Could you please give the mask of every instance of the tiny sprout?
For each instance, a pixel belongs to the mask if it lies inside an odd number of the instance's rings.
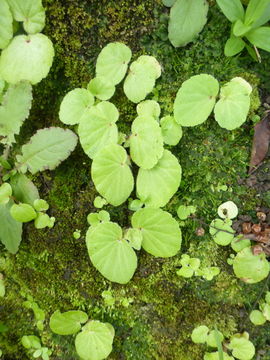
[[[231,219],[235,218],[238,214],[238,209],[235,203],[231,201],[227,201],[219,206],[218,211],[218,215],[222,218],[227,218]]]
[[[73,238],[77,240],[81,237],[81,231],[77,229],[75,229],[77,230],[73,232]]]

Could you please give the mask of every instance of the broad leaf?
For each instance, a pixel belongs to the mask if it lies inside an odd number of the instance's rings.
[[[110,222],[105,222],[89,228],[86,235],[86,242],[90,258],[93,264],[104,277],[111,281],[123,284],[127,283],[132,278],[137,266],[137,258],[135,252],[127,241],[123,237],[122,230],[118,224]]]
[[[209,332],[209,328],[207,326],[203,325],[196,327],[193,331],[191,335],[191,338],[194,343],[205,343]]]
[[[148,170],[140,168],[138,173],[136,185],[137,189],[137,197],[143,200],[146,206],[157,208],[162,207],[166,205],[177,190],[180,184],[181,178],[181,167],[176,157],[168,150],[164,150],[162,158],[158,162],[154,167]]]
[[[0,108],[0,135],[6,137],[0,142],[4,143],[11,144],[15,141],[14,135],[20,134],[19,133],[22,125],[25,119],[29,116],[29,112],[31,107],[32,97],[32,90],[31,85],[27,82],[21,82],[17,84],[9,86],[7,91],[4,96]]]
[[[243,6],[240,0],[216,0],[217,3],[220,8],[225,16],[233,23],[237,20],[239,19],[243,21],[244,20],[244,16],[245,14]]]
[[[246,34],[247,39],[254,45],[257,47],[267,51],[270,52],[270,27],[262,27],[252,30]]]
[[[39,171],[55,169],[62,161],[66,159],[75,148],[77,143],[77,137],[71,130],[53,127],[40,130],[38,130],[36,134],[31,137],[29,143],[22,146],[22,155],[17,155],[17,160],[18,162],[17,167],[23,174],[28,170],[33,174]]]
[[[242,236],[244,235],[239,235],[232,240],[231,245],[232,249],[236,252],[239,252],[245,248],[251,246],[251,243],[249,239],[246,239]]]
[[[155,57],[147,55],[142,55],[134,62],[144,65],[149,70],[149,74],[153,75],[155,79],[158,79],[161,75],[161,66]],[[131,71],[132,69],[132,63],[131,65]]]
[[[245,35],[251,28],[251,26],[246,25],[239,19],[234,23],[232,27],[233,33],[236,37],[240,37]]]
[[[157,257],[170,257],[176,255],[179,250],[180,250],[182,238],[181,237],[181,231],[176,220],[171,216],[171,214],[160,209],[143,208],[139,210],[133,214],[131,221],[132,221],[132,226],[141,230],[143,237],[142,246],[144,250]]]
[[[270,1],[268,1],[268,5],[266,5],[266,6],[261,16],[261,17],[254,21],[252,25],[252,29],[258,28],[266,23],[270,20]]]
[[[155,77],[153,69],[154,68],[151,64],[147,63],[141,63],[136,61],[131,64],[129,72],[125,80],[124,85],[124,90],[125,94],[129,100],[135,103],[139,103],[140,101],[144,100],[147,95],[152,91],[155,85]]]
[[[37,217],[37,214],[33,207],[30,205],[28,204],[20,203],[18,204],[13,204],[10,209],[10,213],[11,215],[16,221],[24,223],[25,222],[29,222],[33,220]]]
[[[209,231],[212,236],[214,241],[219,245],[225,246],[231,243],[232,239],[233,241],[235,231],[232,228],[227,222],[220,219],[216,219],[211,222],[210,226]]]
[[[80,123],[82,118],[88,115],[89,110],[94,103],[94,98],[92,94],[88,90],[80,88],[77,88],[67,93],[64,98],[61,104],[59,114],[60,119],[64,124],[73,125]]]
[[[233,56],[237,54],[243,50],[245,46],[245,42],[242,39],[235,36],[231,36],[226,42],[224,50],[225,55],[228,56]]]
[[[176,122],[183,126],[194,126],[203,123],[208,117],[212,111],[214,107],[217,94],[218,96],[219,86],[218,81],[210,75],[204,74],[200,74],[192,77],[184,82],[178,91],[174,104],[174,115]]]
[[[141,102],[137,105],[136,110],[139,116],[144,116],[152,117],[157,120],[159,119],[160,113],[161,111],[158,102],[157,102],[153,100],[146,100]]]
[[[0,59],[0,74],[3,79],[9,83],[14,84],[24,80],[30,81],[32,84],[36,84],[47,76],[53,61],[54,53],[53,45],[49,38],[42,34],[37,34],[33,35],[19,35],[13,38],[10,44],[2,52]]]
[[[204,0],[177,0],[174,4],[170,11],[169,28],[169,38],[174,47],[184,46],[193,40],[199,33],[203,28],[206,23],[207,19],[208,7],[208,3]]]
[[[234,79],[222,86],[221,88],[219,101],[216,103],[214,111],[215,119],[221,127],[228,130],[232,130],[236,128],[241,126],[246,120],[250,105],[249,89],[250,85],[242,79],[244,83],[238,80],[236,82]]]
[[[12,38],[13,34],[13,19],[8,4],[6,0],[2,0],[0,3],[0,49],[4,49]]]
[[[0,205],[0,238],[1,242],[5,245],[6,249],[13,254],[15,254],[18,250],[22,235],[22,223],[20,223],[13,219],[11,215],[10,214],[10,209],[13,204],[13,201],[10,201],[8,204],[4,205]]]
[[[250,247],[246,247],[242,251],[238,252],[233,262],[233,268],[236,276],[241,279],[245,282],[251,284],[259,282],[268,276],[270,268],[268,260],[266,258],[264,252],[254,256]]]
[[[92,179],[98,192],[107,200],[107,202],[115,206],[119,205],[126,201],[133,189],[134,185],[134,181],[133,176],[128,164],[128,157],[124,148],[119,145],[111,144],[100,150],[94,158],[91,170]]]
[[[263,325],[266,321],[266,319],[262,312],[258,310],[255,310],[251,311],[251,312],[249,316],[250,321],[255,325]]]
[[[84,312],[78,310],[74,310],[68,311],[62,313],[58,310],[54,312],[50,318],[50,322],[49,325],[52,331],[57,334],[62,335],[69,335],[74,334],[81,330],[81,324],[85,323],[88,319],[88,315]]]
[[[132,160],[139,166],[145,169],[150,169],[156,165],[158,161],[163,155],[163,139],[160,127],[156,120],[148,116],[139,116],[133,121],[132,128],[132,133],[130,137],[130,152]]]
[[[78,129],[79,138],[83,149],[88,156],[93,159],[96,154],[108,144],[117,144],[118,140],[118,132],[117,125],[114,123],[118,120],[119,114],[117,109],[111,102],[104,101],[95,106],[91,107],[88,112],[87,116],[84,116],[81,120]]]
[[[232,337],[231,341],[228,347],[230,349],[232,349],[232,354],[236,359],[243,360],[251,360],[255,354],[255,348],[253,344],[247,339],[243,337]]]
[[[173,146],[177,145],[181,138],[183,133],[181,125],[177,124],[173,116],[166,116],[161,119],[160,124],[164,141],[164,143]]]
[[[100,76],[99,77],[93,78],[89,83],[87,89],[95,96],[99,99],[102,100],[106,100],[110,99],[113,95],[115,91],[115,87],[106,77]]]
[[[126,73],[128,64],[131,58],[131,50],[125,45],[116,41],[115,43],[111,43],[104,47],[100,53],[97,59],[96,68],[96,73],[98,77],[103,75],[107,79],[114,85],[119,84],[124,77]]]
[[[35,200],[40,198],[39,197],[39,193],[37,188],[34,184],[26,175],[22,174],[16,174],[15,176],[11,177],[11,179],[10,183],[12,187],[13,193],[13,195],[17,201],[28,204],[33,205]]]
[[[245,17],[245,24],[248,25],[252,25],[261,18],[266,11],[269,5],[270,1],[268,0],[250,0],[246,10]]]
[[[15,20],[18,21],[23,22],[23,25],[26,32],[30,34],[34,34],[42,31],[45,25],[45,10],[42,5],[42,0],[23,0],[25,1],[17,0],[8,0],[9,4]]]
[[[108,357],[108,356],[112,350],[112,346],[114,335],[111,330],[112,326],[110,324],[102,323],[98,321],[91,321],[84,326],[82,331],[76,336],[75,340],[75,344],[76,350],[78,354],[82,360],[102,360]]]

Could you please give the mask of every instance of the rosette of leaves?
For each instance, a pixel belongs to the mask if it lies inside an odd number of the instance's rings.
[[[248,82],[239,77],[234,78],[229,82],[222,86],[219,94],[219,85],[216,79],[209,75],[203,74],[193,76],[184,82],[178,91],[176,97],[174,104],[174,117],[177,123],[183,126],[196,126],[206,121],[214,108],[215,119],[219,124],[220,126],[228,130],[232,130],[240,126],[245,122],[250,106],[250,96],[252,89]],[[218,93],[220,98],[216,104],[216,100]]]
[[[186,254],[183,254],[181,257],[180,263],[182,267],[181,268],[181,269],[177,271],[177,275],[187,278],[188,278],[192,277],[199,268],[200,266],[200,259],[196,258],[190,258],[190,256]]]
[[[70,335],[78,333],[75,338],[75,346],[77,353],[82,360],[101,360],[107,358],[112,350],[112,345],[114,337],[114,329],[112,325],[108,323],[103,323],[97,320],[92,320],[88,321],[88,315],[84,312],[76,310],[67,311],[62,313],[58,310],[51,315],[49,326],[53,332],[60,335]],[[83,327],[82,324],[86,324]]]
[[[217,3],[223,13],[232,24],[231,29],[231,35],[226,42],[224,51],[226,56],[233,56],[241,52],[245,48],[254,59],[260,61],[260,57],[257,48],[265,50],[269,52],[270,50],[270,28],[267,26],[262,26],[270,20],[270,4],[269,0],[250,0],[245,10],[244,7],[240,0],[233,0],[229,1],[223,0],[217,0]]]
[[[139,250],[141,247],[146,251],[155,256],[160,257],[167,257],[174,256],[180,250],[181,244],[181,232],[177,222],[169,213],[159,209],[145,208],[139,210],[133,214],[131,221],[133,227],[124,232],[118,224],[105,220],[96,222],[91,220],[91,225],[87,231],[86,242],[90,259],[94,265],[102,275],[111,281],[123,284],[127,283],[133,276],[137,266],[137,258],[135,250]]]
[[[34,335],[24,335],[21,340],[21,342],[24,348],[26,348],[29,353],[30,354],[35,358],[40,358],[43,360],[49,360],[50,355],[52,354],[52,350],[42,346],[39,337],[38,337]]]
[[[169,39],[174,47],[184,46],[194,40],[196,37],[202,30],[207,21],[208,5],[207,0],[164,0],[163,2],[165,6],[171,7],[170,14],[168,31],[169,33]]]

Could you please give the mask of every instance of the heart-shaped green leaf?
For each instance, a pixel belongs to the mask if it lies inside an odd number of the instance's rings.
[[[62,335],[69,335],[74,334],[81,330],[81,324],[85,323],[88,319],[88,315],[84,312],[78,310],[74,310],[68,311],[62,313],[58,310],[54,312],[50,318],[50,322],[49,325],[52,331],[57,334]]]

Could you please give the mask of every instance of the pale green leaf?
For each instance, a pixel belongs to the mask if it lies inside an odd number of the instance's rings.
[[[65,124],[72,125],[80,123],[81,119],[88,116],[90,107],[94,104],[94,98],[92,94],[88,90],[80,88],[76,88],[66,94],[61,104],[59,113],[59,117],[61,121]]]
[[[152,65],[148,63],[141,63],[136,61],[131,64],[129,72],[125,80],[124,85],[124,92],[128,99],[134,103],[138,103],[143,100],[144,100],[147,95],[152,91],[155,85],[155,78]]]
[[[19,35],[13,38],[11,42],[2,52],[0,59],[0,75],[7,83],[15,84],[23,80],[29,81],[33,84],[36,84],[47,76],[53,62],[54,52],[53,45],[49,38],[42,34],[36,34],[34,35]]]
[[[29,222],[33,220],[37,217],[37,214],[33,207],[30,205],[28,204],[20,203],[18,204],[13,204],[10,209],[10,213],[11,215],[16,221],[24,223],[25,222]]]
[[[185,278],[191,278],[194,274],[194,270],[188,266],[184,266],[179,270],[177,271],[177,275],[180,276],[181,276]]]
[[[244,235],[239,235],[232,240],[231,245],[232,249],[236,252],[238,252],[242,250],[247,247],[250,247],[251,245],[251,243],[249,239],[246,239],[242,236]]]
[[[269,5],[270,1],[268,0],[250,0],[246,10],[245,17],[245,24],[248,25],[252,25],[261,18],[266,11]]]
[[[241,126],[246,120],[250,105],[250,98],[245,86],[241,83],[237,81],[231,81],[222,86],[221,88],[219,101],[216,104],[214,109],[215,119],[221,127],[228,130],[232,130],[236,128]]]
[[[189,79],[184,82],[178,91],[174,104],[174,115],[176,122],[183,126],[194,126],[203,123],[208,117],[212,111],[214,107],[216,100],[216,96],[218,95],[219,87],[218,81],[210,75],[203,74],[193,76]]]
[[[124,237],[125,239],[129,241],[130,245],[136,250],[140,250],[141,249],[142,239],[143,241],[142,232],[138,229],[130,228],[125,232]]]
[[[94,202],[94,206],[97,208],[101,208],[108,203],[107,202],[104,198],[103,198],[99,196],[97,196],[96,198],[95,196]]]
[[[26,175],[22,174],[16,174],[15,176],[11,177],[11,179],[10,183],[12,187],[13,193],[13,195],[17,201],[28,204],[33,205],[34,201],[39,198],[39,193],[37,188],[34,184]]]
[[[82,360],[101,360],[105,359],[109,355],[112,350],[112,345],[114,336],[108,326],[104,323],[95,320],[90,322],[84,326],[83,331],[78,334],[75,339],[75,344],[76,350],[78,354]]]
[[[147,55],[141,55],[135,62],[146,66],[147,69],[151,75],[152,76],[156,79],[160,77],[161,75],[161,66],[155,57]],[[133,67],[133,66],[131,63],[131,71]]]
[[[19,170],[24,168],[26,166],[31,173],[34,174],[39,171],[48,169],[52,170],[56,168],[62,161],[66,159],[75,148],[77,141],[77,137],[71,130],[53,127],[40,130],[38,130],[36,134],[31,137],[29,143],[22,146],[22,156],[17,157],[18,162],[17,166]]]
[[[216,352],[210,353],[205,353],[203,360],[221,360],[219,354],[217,350]],[[235,360],[235,359],[227,354],[228,353],[223,352],[223,360]]]
[[[146,116],[154,118],[156,120],[158,120],[160,115],[160,107],[158,103],[156,101],[152,100],[146,100],[141,102],[137,105],[136,110],[139,116]]]
[[[255,310],[251,311],[251,312],[249,316],[250,321],[255,325],[263,325],[266,321],[266,319],[262,312],[258,310]]]
[[[250,247],[245,247],[242,251],[238,252],[236,256],[233,261],[233,268],[236,276],[245,282],[251,284],[259,282],[268,276],[270,268],[268,260],[266,258],[264,252],[254,256]]]
[[[208,346],[215,348],[219,347],[218,346],[217,341],[218,338],[220,340],[218,341],[222,343],[223,339],[224,341],[224,337],[223,335],[220,331],[216,330],[212,330],[207,336],[206,341]]]
[[[193,331],[191,335],[191,338],[194,343],[205,343],[209,332],[209,328],[207,326],[203,325],[196,327]]]
[[[36,336],[32,335],[26,336],[26,335],[22,337],[21,341],[23,346],[27,349],[37,349],[41,348],[40,339]]]
[[[35,219],[34,224],[36,229],[42,229],[46,227],[52,228],[54,224],[55,220],[55,218],[53,217],[49,217],[49,215],[44,213],[40,213],[42,212],[38,213],[36,218]]]
[[[3,143],[12,144],[15,140],[14,135],[18,135],[21,127],[25,119],[28,117],[31,106],[32,98],[32,89],[31,85],[27,82],[21,82],[15,85],[9,85],[8,89],[4,95],[2,100],[2,104],[0,107],[0,135],[5,137],[2,141]]]
[[[208,3],[204,0],[176,0],[170,11],[169,28],[168,27],[169,34],[169,38],[174,47],[184,46],[195,39],[195,38],[201,31],[206,23],[207,19],[208,7]]]
[[[232,349],[232,354],[236,359],[243,360],[251,360],[255,354],[255,349],[254,345],[250,341],[243,337],[232,337],[232,338],[229,345],[229,349]]]
[[[266,304],[267,302],[270,306],[270,291],[267,291],[265,297]]]
[[[180,220],[186,220],[190,215],[195,213],[196,211],[196,207],[194,206],[190,206],[180,205],[177,210],[177,214]]]
[[[13,34],[13,19],[8,4],[6,0],[2,0],[1,2],[0,0],[0,49],[4,49],[12,38]]]
[[[211,222],[210,226],[209,231],[212,236],[214,241],[219,245],[225,246],[229,244],[230,244],[234,237],[235,232],[229,224],[224,221],[220,219],[216,219]]]
[[[50,318],[50,322],[49,325],[52,331],[57,334],[62,335],[69,335],[74,334],[81,330],[81,324],[85,323],[88,319],[88,315],[84,312],[78,310],[74,310],[68,311],[62,313],[58,310],[54,312]]]
[[[218,207],[218,214],[220,217],[226,219],[224,218],[232,219],[236,217],[237,217],[238,213],[238,209],[237,205],[233,202],[232,201],[228,201],[222,204]]]
[[[267,303],[263,303],[265,304],[261,305],[261,309],[263,314],[266,319],[266,320],[270,321],[270,305]]]
[[[97,59],[96,68],[96,73],[98,77],[103,76],[109,80],[113,85],[119,84],[124,77],[126,73],[128,64],[131,58],[131,50],[125,45],[122,43],[117,42],[113,43],[110,43],[102,49]]]
[[[14,19],[20,22],[23,22],[23,24],[25,31],[31,34],[35,34],[36,33],[41,32],[45,25],[45,10],[42,5],[42,0],[23,0],[25,1],[17,0],[8,0]]]
[[[88,114],[81,119],[78,129],[78,131],[80,142],[85,153],[92,159],[93,159],[96,154],[107,145],[112,144],[117,144],[118,140],[118,132],[117,125],[115,124],[119,117],[119,113],[116,107],[110,102],[104,101],[94,106],[89,110]]]
[[[181,167],[176,157],[168,150],[164,150],[162,157],[153,168],[147,170],[142,168],[140,168],[138,173],[136,185],[137,193],[137,197],[143,200],[146,206],[157,208],[165,206],[176,192],[180,184],[181,178]]]
[[[243,23],[242,20],[238,19],[233,25],[232,27],[233,35],[237,37],[240,37],[245,35],[251,28],[251,26],[248,26]]]
[[[117,223],[105,222],[89,228],[86,235],[86,242],[90,258],[93,264],[104,277],[111,281],[123,284],[127,283],[132,278],[137,266],[137,258],[135,252],[127,241],[122,238],[122,230]]]
[[[176,255],[179,250],[180,250],[182,237],[181,236],[181,231],[176,220],[171,216],[171,214],[160,209],[145,208],[139,210],[133,214],[131,221],[132,221],[132,226],[141,230],[143,237],[142,246],[144,250],[157,257],[170,257]]]
[[[216,0],[217,3],[220,8],[225,16],[227,17],[227,19],[233,23],[237,20],[240,19],[240,20],[244,20],[244,16],[245,14],[243,6],[240,0]]]
[[[266,23],[270,20],[270,1],[268,0],[268,4],[266,4],[266,6],[264,10],[259,18],[253,22],[252,27],[252,29],[258,28]]]
[[[1,242],[5,245],[6,249],[13,254],[14,254],[18,251],[19,245],[21,241],[22,231],[22,223],[20,223],[13,219],[11,215],[10,214],[10,209],[13,204],[12,200],[8,204],[4,205],[0,205],[0,238]]]
[[[267,51],[270,52],[270,27],[259,27],[259,28],[252,30],[248,33],[246,35],[247,39],[254,45],[257,47]]]
[[[12,188],[10,184],[8,183],[3,183],[0,187],[0,205],[4,205],[8,203],[12,194]]]
[[[160,127],[156,120],[148,116],[139,116],[133,121],[132,128],[132,134],[130,137],[130,154],[133,161],[139,166],[144,169],[150,169],[156,165],[158,161],[163,155],[163,139]]]
[[[107,201],[109,203],[115,206],[119,205],[126,201],[133,189],[134,185],[134,181],[133,176],[128,164],[128,157],[124,148],[119,145],[113,144],[108,145],[98,152],[93,161],[91,171],[93,181],[97,190]]]
[[[46,200],[40,199],[35,199],[33,205],[36,211],[46,211],[49,209],[49,205]]]
[[[164,143],[173,146],[177,145],[181,138],[183,133],[181,125],[177,124],[173,116],[166,116],[161,119],[160,124],[164,141]]]
[[[245,46],[245,42],[242,39],[235,36],[231,36],[226,42],[224,50],[225,55],[228,56],[233,56],[237,54],[243,50]]]
[[[170,7],[174,5],[172,4],[174,4],[176,0],[162,0],[162,1],[165,6]]]
[[[93,78],[89,83],[87,89],[96,97],[101,100],[106,100],[110,99],[113,95],[115,91],[115,87],[107,78],[103,76],[98,76],[100,77]]]

